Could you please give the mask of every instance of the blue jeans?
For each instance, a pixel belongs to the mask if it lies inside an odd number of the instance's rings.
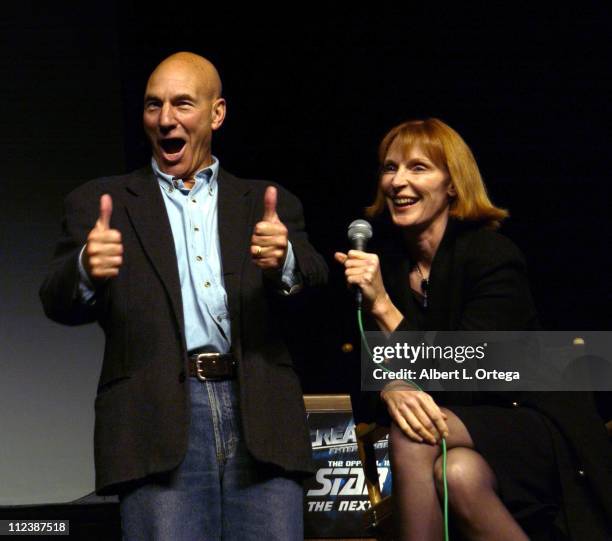
[[[157,477],[121,496],[120,505],[123,541],[201,541],[250,541],[277,540],[282,541],[303,540],[303,494],[301,484],[294,479],[285,477],[257,462],[250,456],[243,441],[238,402],[238,381],[203,382],[190,377],[191,415],[188,450],[184,460],[176,470]]]

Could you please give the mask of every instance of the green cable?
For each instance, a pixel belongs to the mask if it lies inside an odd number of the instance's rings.
[[[445,541],[449,541],[449,528],[448,519],[449,515],[448,510],[448,498],[447,475],[446,471],[447,467],[447,450],[445,437],[441,439],[442,448],[443,470],[443,476],[444,496],[443,500],[444,518],[444,537]],[[369,356],[370,360],[373,360],[373,355],[366,338],[363,325],[361,306],[357,308],[358,324],[362,344],[365,348]],[[424,390],[416,383],[410,380],[403,380],[407,383],[420,391]],[[379,365],[379,367],[388,372],[392,371],[383,365]]]
[[[443,500],[444,516],[444,531],[445,541],[449,541],[449,525],[448,520],[449,516],[448,507],[448,497],[447,476],[446,472],[447,466],[447,454],[446,441],[443,437],[441,441],[442,443],[443,469],[443,474],[444,496]]]

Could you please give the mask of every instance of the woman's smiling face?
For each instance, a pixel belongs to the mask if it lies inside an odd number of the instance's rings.
[[[447,221],[451,199],[456,194],[447,170],[438,166],[417,146],[410,148],[407,153],[401,144],[392,143],[383,162],[380,185],[385,197],[390,214],[395,225],[399,227],[416,227],[422,230],[427,229],[438,221]]]

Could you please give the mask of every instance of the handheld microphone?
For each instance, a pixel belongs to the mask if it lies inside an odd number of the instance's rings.
[[[361,219],[352,221],[349,226],[347,236],[352,248],[361,251],[365,251],[368,241],[373,237],[373,230],[371,224],[365,220]],[[356,290],[355,295],[357,305],[360,309],[362,302],[362,292],[359,286]]]

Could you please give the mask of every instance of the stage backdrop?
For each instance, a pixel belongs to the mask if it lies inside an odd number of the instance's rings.
[[[0,171],[1,230],[0,244],[2,279],[0,283],[0,505],[26,504],[69,501],[92,491],[94,475],[92,446],[93,402],[100,366],[102,346],[101,332],[93,326],[68,329],[45,319],[37,294],[58,237],[63,196],[87,178],[124,170],[121,93],[116,37],[112,32],[112,12],[92,10],[87,19],[77,12],[73,14],[26,11],[4,20],[0,32],[10,48],[3,48],[0,63],[3,82],[0,97],[2,104],[0,139],[3,159]]]

